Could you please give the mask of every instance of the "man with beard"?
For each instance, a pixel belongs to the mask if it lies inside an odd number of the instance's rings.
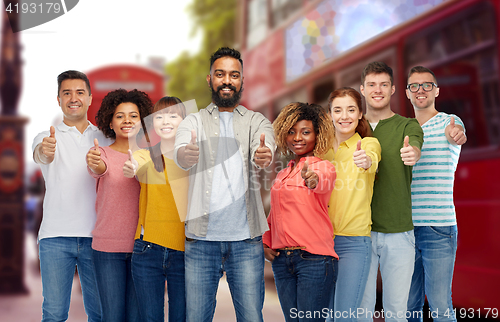
[[[243,87],[243,64],[239,51],[224,47],[216,51],[210,59],[210,73],[206,78],[212,93],[212,102],[208,107],[186,117],[179,126],[176,136],[174,160],[182,168],[190,171],[190,182],[186,223],[185,263],[187,322],[212,321],[214,312],[219,279],[226,273],[238,321],[263,321],[262,312],[264,297],[264,259],[262,235],[268,228],[260,194],[260,187],[257,175],[258,168],[265,168],[271,164],[275,145],[272,125],[262,114],[248,110],[239,103]]]

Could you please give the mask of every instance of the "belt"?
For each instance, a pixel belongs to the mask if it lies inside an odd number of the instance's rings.
[[[297,250],[304,249],[307,247],[303,246],[296,246],[292,247],[288,247],[278,248],[277,250],[289,251],[290,250]]]

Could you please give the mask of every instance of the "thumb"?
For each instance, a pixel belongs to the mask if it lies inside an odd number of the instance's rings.
[[[454,117],[451,117],[450,122],[450,124],[449,125],[453,128],[455,126],[455,122]]]
[[[309,162],[305,161],[303,167],[301,171],[301,174],[302,178],[305,178],[306,175],[308,170],[308,163]]]
[[[98,140],[96,137],[94,140],[95,150],[98,151],[99,149],[99,145]]]
[[[360,151],[361,149],[361,140],[358,140],[357,145],[356,151]]]
[[[404,147],[409,147],[409,136],[405,136],[404,143]]]
[[[197,135],[196,134],[196,130],[192,129],[194,130],[191,130],[191,142],[189,143],[193,144],[196,144]]]
[[[55,129],[52,125],[50,128],[50,136],[51,138],[55,138]]]
[[[264,148],[265,146],[265,135],[263,132],[260,137],[260,144],[259,148]]]
[[[131,150],[129,149],[128,151],[129,159],[132,163],[133,160],[133,155]]]

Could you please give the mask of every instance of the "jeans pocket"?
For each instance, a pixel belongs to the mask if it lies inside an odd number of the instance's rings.
[[[430,230],[438,235],[448,238],[452,238],[455,231],[451,228],[454,226],[429,226],[429,228]]]
[[[199,240],[187,237],[185,239],[185,242],[189,244],[193,244],[197,242]]]
[[[412,247],[415,247],[415,240],[414,231],[412,230],[409,231],[401,233],[404,234],[405,239],[409,242]]]
[[[262,244],[262,236],[257,236],[257,237],[246,239],[243,241],[249,244]]]
[[[303,260],[312,261],[322,261],[330,258],[330,256],[321,255],[315,254],[310,253],[306,251],[302,251],[300,255],[300,256]]]
[[[139,239],[136,239],[134,243],[133,253],[136,254],[140,254],[145,253],[148,249],[152,248],[151,247],[150,243],[144,241]]]

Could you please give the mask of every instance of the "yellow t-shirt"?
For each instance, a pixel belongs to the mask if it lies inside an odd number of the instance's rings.
[[[329,214],[334,230],[334,235],[349,236],[370,236],[371,228],[371,203],[373,192],[373,187],[375,176],[381,157],[381,148],[377,139],[372,137],[366,137],[362,139],[357,132],[351,138],[341,143],[336,153],[332,149],[322,158],[330,161],[335,166],[337,173],[337,177],[334,188],[329,203]],[[361,147],[372,160],[372,164],[370,168],[366,170],[356,166],[353,160],[353,153],[356,151],[357,143],[361,139]]]
[[[143,240],[165,247],[181,251],[184,251],[185,234],[184,221],[187,211],[187,199],[189,183],[188,176],[190,172],[180,169],[174,162],[174,161],[163,156],[165,164],[166,171],[160,172],[156,171],[148,149],[144,149],[134,152],[133,156],[139,165],[136,175],[141,187],[139,205],[139,219],[135,239],[139,238],[143,227]]]

